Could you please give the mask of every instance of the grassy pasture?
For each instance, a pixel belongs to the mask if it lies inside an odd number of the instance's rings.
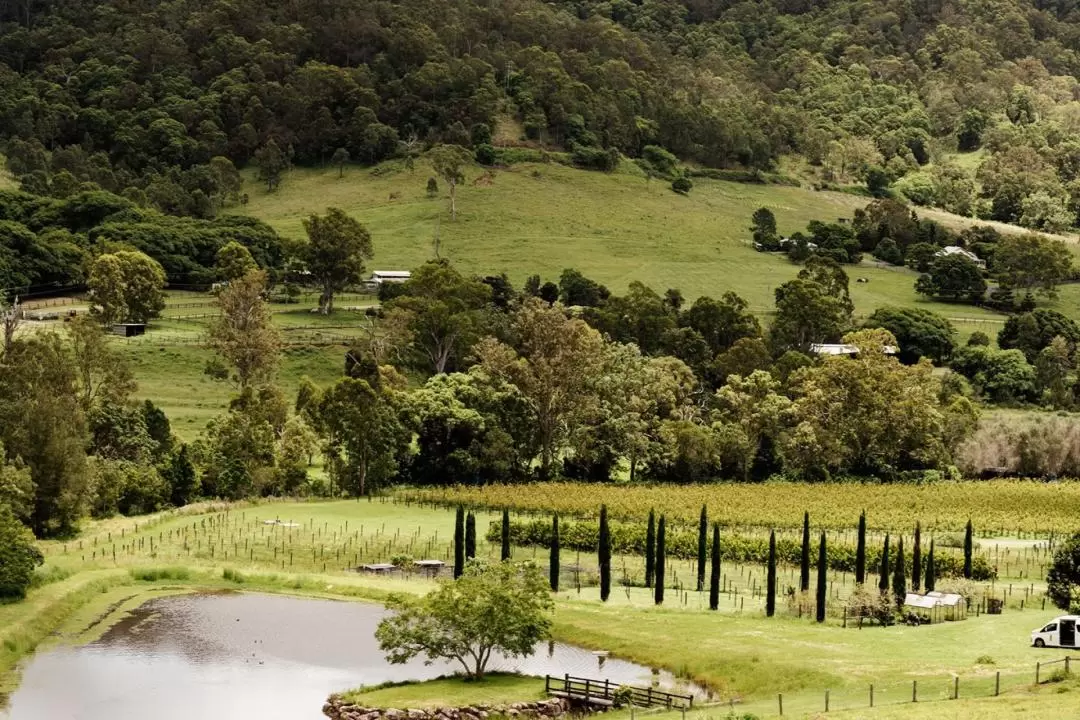
[[[954,673],[961,678],[962,698],[986,694],[997,670],[1007,691],[1028,685],[1036,662],[1056,659],[1061,653],[1027,648],[1028,632],[1057,613],[1031,602],[1023,610],[1014,596],[1003,615],[971,617],[966,621],[919,627],[844,629],[836,616],[822,626],[788,611],[782,599],[778,617],[765,619],[760,591],[764,568],[727,563],[720,612],[708,612],[703,594],[669,588],[664,606],[653,605],[649,589],[617,586],[608,603],[600,603],[594,581],[595,556],[563,550],[564,578],[574,577],[556,597],[555,638],[666,669],[708,685],[719,698],[769,718],[777,693],[785,693],[785,717],[814,713],[829,688],[834,709],[860,707],[872,682],[880,705],[902,702],[914,679],[920,684],[920,700],[945,699]],[[396,555],[448,558],[454,513],[432,507],[367,500],[305,503],[281,502],[226,507],[205,506],[143,518],[117,518],[89,523],[77,541],[41,543],[53,581],[33,591],[26,602],[0,607],[0,672],[10,688],[12,663],[61,625],[72,641],[85,640],[85,624],[137,604],[142,593],[213,587],[377,600],[389,592],[423,593],[435,585],[422,574],[377,576],[345,570],[346,565],[390,559]],[[478,518],[478,555],[497,558],[498,549],[484,540],[484,530],[499,514],[482,512]],[[851,576],[831,574],[830,602],[838,608],[851,585]],[[513,557],[546,563],[546,551],[515,547]],[[688,581],[694,570],[691,562],[675,561],[673,572]],[[785,566],[780,573],[780,587],[793,583],[798,570]],[[616,578],[622,565],[640,564],[640,557],[615,557]],[[1040,693],[1023,706],[1033,710],[1051,694]],[[709,708],[712,717],[725,717],[728,707]],[[264,523],[275,519],[295,526]],[[984,541],[979,552],[992,552]]]

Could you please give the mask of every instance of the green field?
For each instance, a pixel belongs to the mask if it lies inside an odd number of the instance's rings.
[[[582,171],[555,164],[518,164],[486,174],[482,168],[469,169],[467,182],[458,188],[458,221],[450,222],[446,197],[428,198],[424,188],[431,171],[422,163],[410,172],[394,162],[373,169],[350,168],[340,180],[336,169],[293,169],[274,194],[248,179],[249,202],[242,211],[260,217],[286,237],[303,237],[302,218],[331,206],[340,207],[361,220],[373,234],[375,254],[371,269],[410,269],[434,256],[433,239],[438,232],[441,254],[468,272],[506,273],[518,287],[533,272],[555,281],[564,268],[575,268],[621,294],[632,280],[643,281],[659,292],[670,287],[680,288],[688,299],[732,290],[745,297],[754,311],[764,316],[773,310],[773,290],[796,274],[799,268],[781,256],[753,251],[748,229],[752,211],[765,205],[775,212],[781,233],[804,229],[808,221],[848,217],[868,200],[857,196],[776,185],[758,185],[699,179],[689,196],[676,195],[663,181],[648,181],[629,169],[611,174]],[[864,315],[886,304],[917,305],[956,318],[988,321],[995,334],[1002,316],[977,308],[924,301],[914,294],[914,271],[866,264],[848,269],[857,313]],[[986,322],[960,324],[962,335],[985,328]],[[950,216],[954,223],[970,222]],[[870,281],[856,284],[857,276]]]
[[[402,683],[358,689],[341,694],[344,700],[367,707],[385,708],[392,707],[423,708],[456,707],[480,703],[493,704],[507,704],[545,698],[543,678],[496,673],[486,676],[482,681],[464,682],[458,677],[441,678],[420,683]]]
[[[1032,601],[1021,610],[1022,593],[1011,597],[1003,614],[915,628],[843,628],[840,607],[852,580],[832,572],[830,621],[821,626],[784,608],[772,619],[764,618],[760,593],[763,567],[725,564],[728,591],[722,595],[719,612],[708,612],[703,594],[670,588],[664,606],[654,606],[648,588],[617,586],[608,603],[601,603],[594,583],[596,557],[563,550],[565,588],[556,598],[555,638],[669,670],[708,686],[716,699],[770,718],[779,692],[785,695],[785,714],[798,717],[818,711],[828,689],[833,708],[865,708],[870,684],[874,685],[878,705],[887,707],[910,699],[912,680],[918,683],[921,702],[947,698],[956,674],[963,698],[989,695],[999,671],[1002,690],[1022,694],[1032,717],[1057,717],[1034,712],[1052,693],[1028,694],[1036,662],[1055,660],[1061,653],[1028,648],[1028,632],[1057,613]],[[12,663],[56,630],[69,642],[85,642],[84,627],[112,606],[121,611],[156,593],[215,587],[377,600],[389,592],[425,593],[434,583],[422,575],[379,577],[344,570],[358,562],[386,561],[397,555],[448,559],[454,514],[446,510],[382,501],[274,502],[257,505],[200,507],[143,518],[118,518],[90,523],[77,541],[42,543],[51,582],[31,592],[27,602],[0,607],[0,688],[12,685]],[[478,556],[497,557],[498,549],[483,540],[483,533],[497,514],[479,514]],[[546,562],[546,552],[515,547],[514,558]],[[692,578],[692,562],[676,561],[673,570],[680,577]],[[796,568],[781,568],[781,586],[795,582]],[[613,567],[641,563],[640,557],[616,556]],[[1000,594],[1010,580],[1003,577],[996,585]],[[265,525],[266,519],[295,525]],[[712,711],[724,717],[725,704]]]

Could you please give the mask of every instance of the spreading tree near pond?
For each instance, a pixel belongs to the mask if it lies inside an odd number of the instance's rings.
[[[418,656],[424,656],[426,664],[445,659],[460,664],[468,676],[477,679],[483,678],[493,653],[497,652],[508,657],[526,657],[532,654],[537,643],[547,638],[550,630],[553,602],[548,591],[548,584],[541,571],[533,564],[498,563],[490,566],[471,561],[460,578],[443,584],[436,590],[421,598],[392,595],[385,604],[394,614],[380,622],[375,635],[389,662],[403,665]]]

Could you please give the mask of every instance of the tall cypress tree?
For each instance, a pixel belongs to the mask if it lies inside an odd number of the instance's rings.
[[[973,545],[973,527],[970,518],[966,525],[964,544],[964,557],[963,574],[965,579],[972,579]]]
[[[646,537],[645,558],[645,581],[646,587],[652,588],[655,571],[656,543],[656,535],[655,512],[651,509],[649,513]]]
[[[856,583],[861,584],[865,583],[866,565],[866,516],[864,511],[860,516],[858,526],[855,575],[856,573]]]
[[[934,540],[931,539],[930,547],[925,570],[925,578],[923,586],[925,592],[929,593],[935,589],[936,576],[936,572],[934,552]]]
[[[466,561],[476,557],[476,534],[475,517],[471,511],[467,513],[465,520],[465,539],[464,548]]]
[[[707,508],[704,504],[701,509],[699,521],[698,546],[697,583],[697,589],[700,593],[704,588],[705,576],[706,572],[708,523],[707,516]]]
[[[506,561],[511,559],[510,528],[510,522],[508,509],[504,509],[502,516],[501,541],[501,560]]]
[[[654,594],[655,603],[659,605],[663,603],[665,582],[666,538],[666,527],[665,516],[661,515],[658,523],[656,539],[655,561]]]
[[[906,571],[904,555],[903,539],[902,535],[898,543],[896,556],[893,563],[894,569],[892,583],[892,588],[896,605],[898,609],[902,609],[907,590]]]
[[[767,574],[766,613],[768,617],[774,616],[775,612],[776,576],[776,544],[775,531],[771,531],[770,537]]]
[[[914,534],[913,555],[912,592],[919,592],[922,579],[921,531],[921,523],[917,521]]]
[[[881,557],[879,587],[879,592],[884,593],[888,591],[890,582],[890,569],[889,546],[890,539],[888,533],[885,538],[883,552]]]
[[[461,576],[463,572],[465,560],[465,513],[463,507],[458,506],[455,517],[454,544],[454,562],[453,575],[455,579]]]
[[[826,615],[827,587],[827,559],[826,536],[823,530],[820,535],[817,572],[816,605],[816,619],[818,623],[824,623]]]
[[[800,570],[800,591],[805,592],[809,591],[810,581],[810,562],[811,550],[810,525],[808,512],[804,512]]]
[[[559,591],[560,569],[560,552],[559,519],[557,513],[552,517],[552,532],[550,548],[549,567],[549,581],[552,591]]]
[[[598,554],[600,577],[600,592],[601,600],[606,602],[610,595],[611,581],[611,542],[606,505],[602,505],[600,510]]]
[[[711,553],[711,565],[709,595],[709,606],[711,610],[717,610],[719,602],[720,583],[721,577],[720,534],[720,526],[718,522],[714,522]]]

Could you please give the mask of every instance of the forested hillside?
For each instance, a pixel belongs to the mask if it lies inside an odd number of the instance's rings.
[[[521,135],[500,140],[569,150],[581,165],[609,168],[615,151],[635,158],[651,145],[704,165],[770,168],[784,154],[796,153],[808,160],[821,184],[889,183],[913,201],[1052,230],[1074,224],[1080,196],[1080,144],[1070,138],[1080,126],[1076,76],[1080,71],[1080,15],[1073,0],[772,0],[734,3],[723,0],[558,1],[286,0],[219,2],[136,0],[5,0],[0,6],[0,123],[10,171],[29,191],[61,197],[97,186],[168,213],[208,217],[242,197],[236,168],[256,162],[270,185],[283,165],[325,163],[335,156],[370,163],[395,155],[414,155],[436,142],[484,147],[498,118],[512,118]],[[944,153],[985,147],[989,152],[976,178],[945,161]]]

